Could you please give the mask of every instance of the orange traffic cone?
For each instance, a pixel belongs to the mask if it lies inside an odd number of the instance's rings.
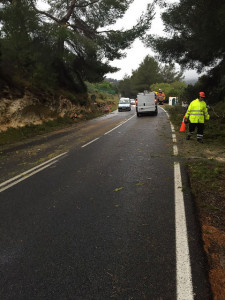
[[[108,107],[108,112],[111,112],[109,105]]]
[[[181,127],[180,128],[180,132],[185,132],[186,128],[186,126],[184,122],[184,120],[185,116],[182,121]]]

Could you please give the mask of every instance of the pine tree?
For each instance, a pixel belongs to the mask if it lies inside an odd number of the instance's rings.
[[[50,7],[46,10],[37,9],[36,1],[20,0],[11,0],[2,2],[1,36],[2,46],[2,59],[9,62],[10,68],[14,68],[13,73],[18,72],[18,75],[25,78],[42,85],[51,84],[54,86],[64,86],[79,92],[85,90],[84,80],[95,81],[101,81],[106,73],[117,71],[118,69],[110,66],[110,61],[124,57],[123,50],[127,49],[137,37],[144,36],[145,32],[150,27],[153,16],[153,6],[149,6],[145,14],[141,16],[137,24],[128,30],[111,30],[110,26],[114,24],[118,18],[121,18],[129,7],[133,0],[92,0],[88,1],[80,0],[61,0],[47,1]],[[16,63],[16,57],[19,58]]]

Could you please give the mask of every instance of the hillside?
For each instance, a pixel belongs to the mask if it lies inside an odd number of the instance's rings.
[[[0,100],[0,133],[10,128],[15,128],[27,126],[41,125],[49,121],[59,120],[63,118],[64,122],[74,120],[74,117],[79,120],[89,118],[93,115],[93,116],[104,113],[104,111],[108,109],[108,106],[113,107],[117,104],[118,96],[96,91],[90,93],[73,95],[62,91],[62,93],[58,92],[54,94],[43,91],[35,91],[27,89],[21,92],[20,90],[15,89],[11,89],[7,86],[5,86],[1,94],[2,98]]]

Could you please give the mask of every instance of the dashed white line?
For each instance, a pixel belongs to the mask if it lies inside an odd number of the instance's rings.
[[[173,145],[173,150],[174,156],[177,156],[178,154],[178,149],[177,145]]]
[[[83,148],[96,141],[101,137],[97,137],[99,138],[96,138],[93,140],[89,142],[84,145],[81,146],[81,148]]]
[[[109,134],[110,133],[116,129],[124,124],[130,120],[134,117],[136,116],[136,114],[134,115],[128,119],[118,125],[109,131],[104,134],[105,135]]]
[[[172,132],[175,133],[175,129],[172,123],[170,122]]]
[[[186,222],[184,203],[182,188],[182,183],[180,171],[180,165],[177,161],[174,164],[174,178],[175,200],[175,218],[176,240],[176,288],[177,300],[194,300],[193,293],[193,288],[191,271],[189,251]],[[135,116],[135,115],[130,118],[104,134],[106,135],[121,126]],[[177,141],[174,128],[171,123],[172,136],[173,142],[176,143]],[[178,149],[177,145],[173,145],[173,152],[176,157],[178,154]],[[82,146],[84,147],[95,141],[100,138],[98,138]],[[169,117],[168,113],[162,108],[161,109],[167,113],[168,118]]]
[[[1,192],[13,186],[31,176],[35,174],[57,162],[57,158],[58,158],[68,153],[66,152],[65,152],[33,168],[14,177],[0,184],[0,192]],[[133,115],[133,116],[123,122],[111,130],[105,133],[104,135],[105,135],[111,132],[117,128],[124,124],[134,117],[136,115]],[[80,147],[83,148],[98,140],[101,137],[98,137],[93,140]]]
[[[182,188],[182,183],[180,171],[180,165],[177,161],[174,164],[174,178],[175,200],[175,216],[176,238],[176,271],[177,293],[177,300],[194,300],[190,260],[187,232],[185,211],[183,195]],[[22,181],[31,176],[56,163],[58,158],[66,154],[68,152],[65,152],[39,165],[19,175],[0,184],[0,192],[1,192]],[[105,133],[105,135],[111,132],[117,128],[124,124],[135,116],[134,114],[133,116],[124,122],[120,124],[111,130]],[[174,155],[178,155],[178,150],[177,145],[173,145]],[[99,137],[82,146],[83,148],[99,139]],[[172,136],[174,142],[176,142],[176,137],[174,133]],[[174,128],[171,123],[172,132],[175,132]],[[162,108],[166,113],[168,117],[168,113]]]
[[[172,136],[173,142],[176,143],[177,142],[176,138],[176,134],[173,133]]]
[[[127,122],[135,116],[134,114],[133,116],[126,120],[121,123],[107,132],[103,134],[106,135],[110,133]],[[99,140],[101,136],[99,137],[98,137],[92,140],[84,145],[81,146],[81,148],[83,148],[98,140],[98,138]]]

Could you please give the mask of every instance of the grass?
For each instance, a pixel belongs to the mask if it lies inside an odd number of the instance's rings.
[[[188,165],[189,176],[193,181],[197,180],[199,183],[197,189],[200,190],[202,189],[207,190],[212,189],[216,190],[221,182],[217,179],[224,176],[224,162],[218,162],[217,159],[223,151],[224,147],[225,135],[225,120],[222,115],[225,115],[225,107],[223,103],[219,103],[210,109],[209,108],[210,119],[207,124],[204,133],[205,144],[201,145],[202,146],[199,150],[199,145],[196,143],[188,144],[184,142],[182,152],[187,159],[189,160]],[[170,115],[170,119],[178,133],[179,138],[179,129],[181,125],[182,120],[187,108],[179,106],[164,106]],[[190,146],[192,151],[196,154],[196,156],[202,157],[202,159],[197,159],[192,160],[188,146]],[[207,154],[209,149],[213,151],[215,159],[207,158]]]
[[[68,117],[63,117],[65,118],[58,118],[54,120],[49,121],[39,125],[27,125],[23,127],[14,128],[10,128],[6,131],[0,133],[0,145],[4,145],[8,144],[15,143],[22,140],[46,133],[47,133],[60,129],[64,128],[73,124],[74,122],[73,120]]]
[[[196,137],[189,141],[185,139],[186,133],[179,132],[179,130],[186,108],[178,106],[173,107],[169,106],[164,107],[169,113],[171,121],[173,124],[176,132],[180,158],[185,160],[187,165],[187,170],[189,178],[191,192],[193,196],[193,201],[197,211],[196,215],[201,225],[203,242],[205,251],[208,258],[209,268],[209,277],[213,294],[216,299],[222,299],[221,296],[225,289],[224,282],[224,264],[221,260],[216,259],[225,253],[225,165],[225,154],[224,150],[225,140],[225,103],[221,102],[209,108],[210,119],[207,123],[204,133],[204,144],[200,144],[196,142]]]
[[[225,189],[224,185],[225,179],[225,158],[224,154],[225,128],[225,106],[223,103],[219,103],[209,109],[210,119],[207,124],[204,133],[204,137],[205,143],[200,145],[195,140],[187,141],[185,139],[186,133],[180,133],[179,130],[184,115],[187,108],[179,106],[165,106],[165,108],[168,112],[170,116],[170,119],[174,126],[177,134],[179,153],[182,153],[182,157],[187,161],[187,168],[192,192],[196,199],[196,202],[200,210],[204,208],[204,212],[210,216],[213,210],[214,214],[224,211],[225,201]]]
[[[218,146],[224,147],[225,135],[225,107],[224,102],[220,102],[214,106],[211,106],[208,110],[208,111],[210,115],[210,120],[205,122],[205,128],[204,132],[206,137],[207,137],[207,143],[209,144],[213,144]],[[175,127],[178,132],[183,118],[187,109],[187,108],[180,106],[168,106],[168,105],[164,107],[168,112],[170,116],[171,121]]]
[[[193,182],[194,191],[198,193],[208,190],[209,191],[214,191],[216,192],[219,188],[221,183],[220,182],[221,178],[223,178],[224,174],[224,164],[218,162],[214,160],[213,160],[206,161],[198,161],[194,163],[192,163],[188,165],[189,173],[191,175],[191,179]]]

